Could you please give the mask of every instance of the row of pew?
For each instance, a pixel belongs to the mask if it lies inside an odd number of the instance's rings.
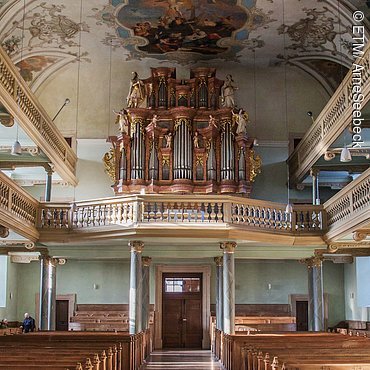
[[[150,330],[134,335],[122,332],[111,333],[107,332],[37,332],[18,335],[4,335],[0,337],[0,369],[15,370],[33,369],[42,370],[138,370],[150,353],[152,346],[152,339]]]
[[[370,339],[366,337],[343,335],[338,333],[312,332],[280,332],[269,333],[251,332],[247,335],[240,333],[233,335],[227,335],[216,329],[212,349],[214,354],[221,362],[226,370],[343,370],[370,370]]]

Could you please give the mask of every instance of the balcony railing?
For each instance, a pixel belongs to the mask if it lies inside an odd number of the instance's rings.
[[[10,228],[19,234],[35,242],[39,238],[39,234],[36,229],[37,211],[39,203],[0,171],[0,225]]]
[[[351,123],[353,107],[352,108],[353,97],[352,86],[353,88],[352,74],[352,70],[350,70],[339,87],[301,141],[288,160],[289,166],[291,185],[301,181],[305,175],[314,164],[326,151],[329,147]],[[363,108],[370,99],[370,42],[364,51],[364,56],[355,62],[364,67],[361,74],[361,91],[364,96],[362,103]]]
[[[322,206],[311,206],[303,205],[295,207],[291,214],[285,213],[285,205],[275,203],[230,196],[183,195],[179,196],[165,195],[141,195],[139,196],[121,196],[93,201],[79,202],[71,204],[63,204],[41,203],[39,211],[40,216],[38,226],[40,231],[54,229],[91,229],[100,227],[117,225],[132,226],[139,223],[144,224],[230,224],[237,227],[265,232],[277,232],[285,234],[312,234],[321,235],[325,229],[326,221]]]
[[[353,181],[323,205],[327,215],[327,219],[328,231],[325,237],[329,240],[332,240],[353,231],[357,228],[370,223],[370,168],[363,173],[363,174]]]
[[[77,182],[75,175],[77,157],[64,138],[22,78],[10,59],[0,46],[0,101],[17,120],[27,134],[43,151],[54,165],[55,169],[62,178],[75,186]]]

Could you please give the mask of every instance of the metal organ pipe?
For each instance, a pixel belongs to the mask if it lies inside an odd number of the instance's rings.
[[[144,179],[145,154],[144,145],[144,137],[143,133],[141,129],[141,122],[135,122],[135,132],[133,135],[131,145],[131,179]]]
[[[225,124],[224,129],[221,136],[222,143],[221,148],[221,180],[234,180],[234,149],[233,134],[231,131],[231,122],[227,121]]]
[[[175,134],[174,147],[174,179],[192,179],[192,141],[187,119],[181,119],[179,125]]]

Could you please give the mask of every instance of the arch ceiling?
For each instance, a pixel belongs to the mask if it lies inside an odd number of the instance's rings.
[[[338,1],[330,0],[138,0],[41,1],[37,0],[0,0],[0,43],[20,69],[23,76],[36,90],[45,79],[68,64],[78,62],[93,63],[97,53],[121,53],[123,60],[143,61],[149,59],[189,65],[210,60],[233,62],[250,67],[272,67],[286,62],[298,66],[322,82],[327,90],[334,90],[353,61],[351,46],[352,40],[353,11],[359,9],[365,13],[365,19],[357,24],[365,25],[366,31],[370,18],[370,2],[365,0]]]

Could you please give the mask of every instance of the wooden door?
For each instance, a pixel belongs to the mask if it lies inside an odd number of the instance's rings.
[[[296,321],[297,331],[308,331],[308,301],[296,301]]]
[[[59,331],[68,331],[69,315],[69,301],[67,300],[57,300],[56,303],[56,330]]]
[[[163,348],[202,348],[202,338],[203,334],[202,321],[202,294],[201,290],[202,282],[202,274],[163,274],[163,293],[162,332]]]

